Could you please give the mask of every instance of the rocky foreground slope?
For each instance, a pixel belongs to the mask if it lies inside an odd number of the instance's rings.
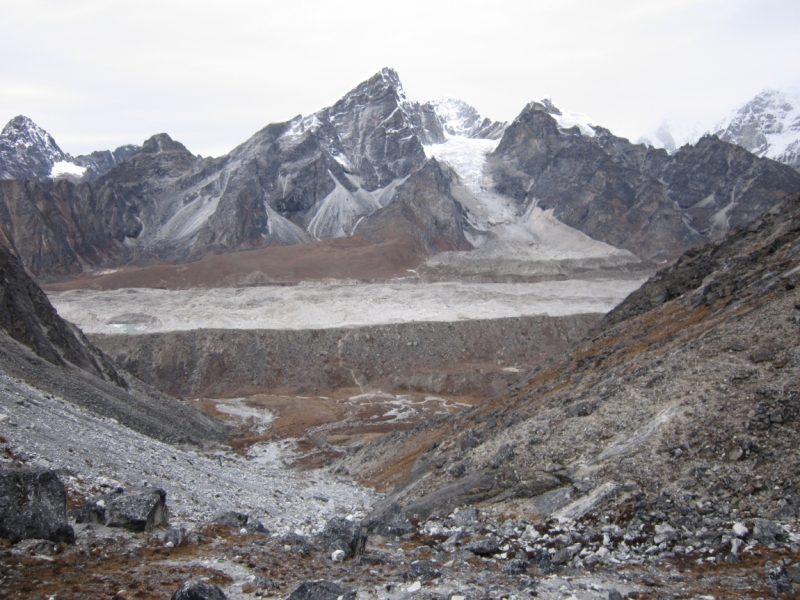
[[[800,495],[796,475],[800,466],[797,419],[800,414],[800,356],[797,343],[800,323],[800,194],[794,194],[745,228],[718,243],[684,255],[675,265],[665,268],[605,317],[591,337],[562,359],[529,374],[510,395],[470,411],[364,447],[342,461],[338,468],[391,491],[390,500],[401,504],[410,517],[446,516],[459,506],[481,505],[512,513],[580,519],[588,523],[614,522],[640,531],[642,551],[661,556],[731,553],[725,532],[737,521],[750,530],[773,527],[762,518],[792,525],[800,512]],[[777,535],[787,541],[790,535],[778,525]]]
[[[159,440],[173,442],[185,442],[202,445],[219,441],[228,434],[227,427],[198,410],[186,406],[137,380],[117,367],[88,341],[81,331],[60,318],[46,296],[7,250],[0,248],[0,370],[6,375],[33,386],[45,394],[61,396],[97,415],[115,419],[125,426]]]

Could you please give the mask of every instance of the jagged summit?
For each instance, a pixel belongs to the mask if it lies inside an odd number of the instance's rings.
[[[71,157],[62,151],[52,136],[28,117],[20,115],[11,120],[3,129],[0,135],[0,179],[17,179],[49,176],[55,163],[70,161]]]
[[[459,99],[450,97],[430,102],[443,130],[450,135],[471,138],[499,139],[504,131],[507,123],[495,121],[482,117],[474,107]]]
[[[182,152],[189,152],[184,145],[174,140],[166,133],[159,133],[148,138],[142,145],[141,152],[146,153]]]

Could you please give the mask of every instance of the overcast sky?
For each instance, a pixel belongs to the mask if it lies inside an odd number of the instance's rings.
[[[549,95],[560,107],[589,115],[595,122],[633,139],[657,126],[661,120],[713,122],[766,87],[800,87],[800,2],[796,0],[556,0],[365,1],[169,0],[0,0],[0,122],[24,113],[51,133],[65,152],[77,154],[141,141],[163,130],[198,154],[222,155],[267,124],[310,113],[339,99],[344,93],[385,66],[396,67],[410,99],[422,101],[451,95],[466,101],[493,119],[512,120],[530,100]]]

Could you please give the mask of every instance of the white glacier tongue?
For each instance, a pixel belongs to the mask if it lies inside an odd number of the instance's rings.
[[[448,138],[446,143],[426,146],[424,148],[427,158],[435,157],[448,163],[457,173],[466,187],[472,192],[476,194],[484,190],[483,180],[484,176],[483,172],[487,155],[497,147],[499,140],[482,139],[454,136]]]

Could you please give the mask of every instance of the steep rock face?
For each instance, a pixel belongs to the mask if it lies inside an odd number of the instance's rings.
[[[363,179],[365,189],[369,191],[385,186],[395,179],[404,177],[424,162],[425,156],[422,144],[445,141],[440,128],[429,110],[407,100],[398,76],[394,70],[386,68],[354,89],[333,106],[318,113],[318,117],[323,123],[328,122],[335,133],[338,144],[358,175]]]
[[[141,209],[137,202],[128,200],[111,189],[97,189],[87,184],[75,184],[69,181],[9,180],[0,182],[0,243],[13,250],[32,273],[41,274],[56,272],[63,274],[79,272],[87,267],[108,261],[125,260],[130,252],[124,245],[125,239],[138,235],[142,227],[137,215]]]
[[[578,125],[564,130],[551,114],[552,108],[532,102],[508,128],[488,163],[488,169],[498,191],[525,206],[536,201],[541,208],[553,208],[556,218],[596,239],[629,250],[643,258],[667,258],[678,255],[687,248],[721,236],[769,207],[782,195],[800,188],[800,179],[794,171],[774,162],[758,158],[740,148],[711,137],[704,138],[694,147],[686,147],[670,156],[665,151],[632,144],[600,127],[593,127],[593,136],[584,135]]]
[[[0,248],[0,372],[29,383],[46,393],[52,393],[105,417],[113,418],[137,431],[164,441],[203,444],[221,439],[226,433],[225,426],[204,414],[160,393],[116,368],[108,358],[88,341],[81,331],[60,318],[43,292],[25,272],[18,260],[4,248]]]
[[[110,362],[92,348],[80,331],[72,327],[60,318],[44,293],[25,273],[17,259],[0,246],[0,329],[18,342],[28,347],[40,357],[55,365],[62,366],[69,362],[96,376],[109,379],[124,386],[124,381]]]
[[[473,248],[464,235],[464,210],[452,195],[450,187],[456,176],[451,169],[432,158],[423,167],[408,178],[397,190],[393,202],[364,219],[357,228],[358,233],[375,242],[382,242],[388,239],[405,236],[413,240],[416,245],[429,255],[450,250],[467,250]]]
[[[60,149],[53,137],[27,117],[20,115],[11,120],[0,133],[0,179],[21,179],[50,176],[54,163],[68,160],[69,156]]]
[[[777,90],[765,90],[717,124],[713,131],[722,140],[739,145],[759,156],[765,156],[789,165],[796,169],[800,169],[800,94],[784,92]]]
[[[395,439],[377,442],[342,460],[341,467],[375,482],[388,481],[383,474],[402,470],[408,477],[389,498],[424,515],[448,510],[471,499],[495,503],[522,498],[544,515],[590,516],[601,521],[624,515],[625,507],[658,505],[663,514],[658,520],[693,531],[703,518],[787,518],[799,514],[795,473],[800,458],[788,449],[796,447],[800,414],[800,354],[796,342],[800,320],[800,194],[793,194],[748,226],[721,241],[685,254],[675,265],[664,269],[605,317],[585,341],[562,358],[525,376],[507,396],[454,418],[426,424]],[[559,478],[553,490],[541,485],[550,474]],[[394,459],[403,461],[404,468],[395,468]]]

